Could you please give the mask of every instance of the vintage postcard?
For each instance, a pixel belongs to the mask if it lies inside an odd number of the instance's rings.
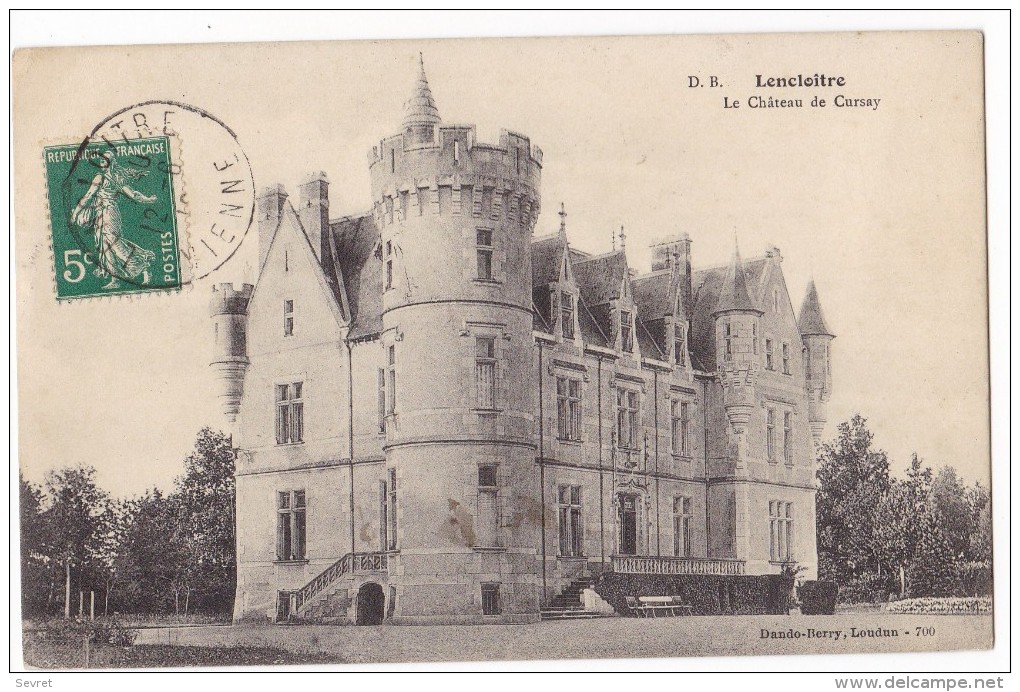
[[[989,649],[993,633],[983,35],[975,31],[933,31],[171,45],[23,49],[12,56],[22,649],[15,654],[27,669],[120,668],[934,652]]]

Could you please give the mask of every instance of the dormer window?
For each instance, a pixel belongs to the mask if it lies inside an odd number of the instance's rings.
[[[620,335],[621,351],[628,353],[632,353],[634,349],[633,338],[633,330],[632,325],[631,312],[627,311],[620,311]]]
[[[686,330],[684,325],[677,323],[674,327],[674,354],[673,361],[675,365],[682,367],[686,365]]]
[[[574,339],[575,334],[574,325],[574,297],[571,293],[565,292],[561,292],[560,297],[560,313],[561,331],[563,339]]]

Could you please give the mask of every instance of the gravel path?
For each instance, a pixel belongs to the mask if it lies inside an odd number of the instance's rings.
[[[982,649],[992,647],[992,616],[932,616],[865,613],[828,616],[754,616],[686,617],[653,619],[611,618],[581,621],[557,621],[523,625],[379,626],[364,627],[312,626],[206,626],[141,630],[136,643],[205,646],[258,645],[305,653],[329,652],[339,660],[359,663],[509,660],[799,654],[834,654]]]

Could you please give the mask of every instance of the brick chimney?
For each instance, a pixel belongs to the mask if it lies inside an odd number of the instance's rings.
[[[266,260],[271,242],[279,223],[288,196],[282,185],[278,184],[263,189],[257,199],[257,208],[259,252],[259,274],[261,272]]]

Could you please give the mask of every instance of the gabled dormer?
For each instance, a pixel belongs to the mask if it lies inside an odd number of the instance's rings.
[[[613,331],[615,338],[615,348],[624,356],[639,361],[641,357],[637,334],[638,321],[636,308],[633,296],[629,271],[626,266],[626,261],[624,256],[622,275],[619,280],[618,297],[610,303],[612,317]]]
[[[580,291],[573,272],[565,224],[566,214],[563,203],[559,213],[561,220],[557,238],[561,246],[558,270],[555,281],[550,284],[550,304],[553,309],[553,328],[556,336],[560,341],[577,343],[581,339],[579,318],[580,298]]]
[[[690,349],[690,323],[684,309],[682,292],[674,289],[672,298],[671,309],[665,318],[668,351],[670,362],[675,369],[687,369],[691,368]]]

